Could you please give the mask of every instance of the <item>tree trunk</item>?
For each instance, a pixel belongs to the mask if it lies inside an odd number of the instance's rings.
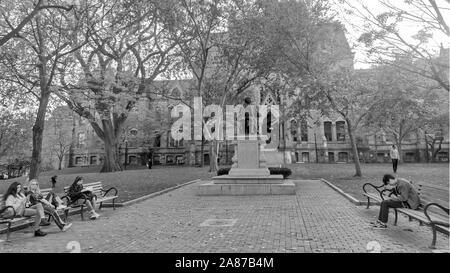
[[[32,154],[30,170],[29,177],[30,180],[38,177],[40,172],[41,156],[42,149],[43,135],[45,121],[45,117],[47,106],[49,101],[50,93],[46,86],[41,89],[41,97],[39,102],[39,106],[35,122],[32,129],[33,133],[32,142],[33,143]]]
[[[426,158],[426,162],[429,163],[430,163],[429,153],[428,146],[428,144],[429,146],[427,137],[427,133],[425,130],[425,146]]]
[[[203,123],[202,125],[202,133],[201,148],[201,156],[200,161],[201,167],[204,167],[204,144],[203,129]]]
[[[349,136],[352,148],[353,157],[354,161],[355,169],[356,172],[354,176],[361,177],[362,175],[359,159],[358,148],[357,150],[356,142],[354,141],[352,125],[349,119],[347,117],[346,119],[347,125],[347,129]]]
[[[58,166],[58,170],[61,170],[62,168],[62,158],[59,158]]]
[[[111,172],[122,171],[122,167],[120,165],[119,160],[117,156],[116,145],[117,141],[116,140],[116,136],[110,120],[102,120],[104,136],[105,154],[105,159],[102,168],[100,172]]]
[[[71,142],[69,147],[68,162],[68,167],[73,167],[74,165],[74,147],[76,140],[75,132],[76,124],[75,119],[75,115],[76,114],[72,113],[72,127],[71,138]]]
[[[401,140],[399,140],[397,145],[398,149],[398,153],[399,157],[398,161],[399,165],[401,163],[403,163],[403,157],[401,152],[402,150],[402,144]]]
[[[443,139],[441,139],[438,146],[435,150],[433,149],[434,150],[432,154],[433,162],[437,162],[438,161],[437,158],[438,153],[441,151],[442,147],[442,145]],[[434,144],[433,147],[436,145],[433,143]]]

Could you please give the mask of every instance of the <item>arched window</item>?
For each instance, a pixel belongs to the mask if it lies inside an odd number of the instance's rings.
[[[131,134],[129,135],[136,136],[138,134],[138,130],[135,128],[131,129],[130,129],[129,133]]]
[[[175,98],[179,98],[181,97],[181,93],[179,89],[176,87],[172,90],[171,95],[171,96]]]
[[[271,125],[272,115],[270,110],[268,110],[266,122],[267,128],[267,133],[271,133],[272,129],[271,130]]]

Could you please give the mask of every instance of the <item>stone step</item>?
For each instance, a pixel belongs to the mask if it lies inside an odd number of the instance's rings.
[[[241,176],[226,175],[222,176],[217,176],[212,178],[212,181],[216,184],[280,184],[285,182],[282,175],[257,176],[256,175],[250,176]]]
[[[201,185],[197,187],[197,195],[202,196],[225,196],[229,195],[233,196],[240,195],[296,195],[296,188],[295,184],[291,181],[284,181],[283,183],[271,184],[250,184],[246,183],[244,184],[240,183],[232,184],[218,184],[211,181]]]

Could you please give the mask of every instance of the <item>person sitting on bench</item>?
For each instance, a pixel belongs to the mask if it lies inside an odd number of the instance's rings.
[[[401,208],[418,209],[420,203],[420,199],[417,192],[414,188],[412,184],[407,180],[402,178],[396,178],[392,175],[388,174],[385,174],[382,179],[384,185],[388,188],[394,189],[395,196],[389,198],[381,202],[380,207],[379,216],[377,222],[371,223],[373,228],[386,229],[388,220],[389,208]]]
[[[40,203],[43,207],[45,212],[46,212],[52,216],[56,224],[61,231],[65,231],[71,227],[73,223],[66,223],[62,220],[57,212],[57,211],[49,201],[45,199],[43,195],[41,194],[38,182],[36,179],[32,179],[29,183],[29,191],[25,194],[29,195],[29,199],[32,205],[35,205]]]
[[[91,214],[90,219],[95,220],[93,219],[97,219],[100,215],[95,212],[95,205],[96,207],[95,201],[97,197],[96,196],[93,192],[88,189],[83,188],[83,179],[81,176],[77,176],[75,180],[68,190],[68,195],[71,200],[71,202],[75,202],[79,199],[81,198],[85,198],[86,200],[86,205],[90,211]]]
[[[5,205],[13,207],[15,211],[17,217],[26,216],[24,217],[34,216],[34,236],[45,236],[48,234],[40,230],[40,225],[46,225],[50,224],[45,220],[41,221],[41,219],[45,217],[43,206],[40,203],[26,208],[26,205],[28,200],[26,196],[22,193],[22,185],[17,182],[13,182],[9,187],[3,197],[5,201]]]
[[[55,193],[56,184],[57,182],[56,180],[57,176],[55,175],[51,177],[51,191],[47,194],[48,195],[44,198],[56,208],[54,209],[65,209],[66,207],[64,204],[63,200]]]

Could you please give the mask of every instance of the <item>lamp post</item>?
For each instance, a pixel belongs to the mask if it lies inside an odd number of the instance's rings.
[[[125,139],[125,154],[124,169],[126,170],[127,163],[128,153],[128,139]]]
[[[316,133],[314,133],[315,147],[316,159],[316,163],[319,163],[318,158],[318,150],[317,146]]]

